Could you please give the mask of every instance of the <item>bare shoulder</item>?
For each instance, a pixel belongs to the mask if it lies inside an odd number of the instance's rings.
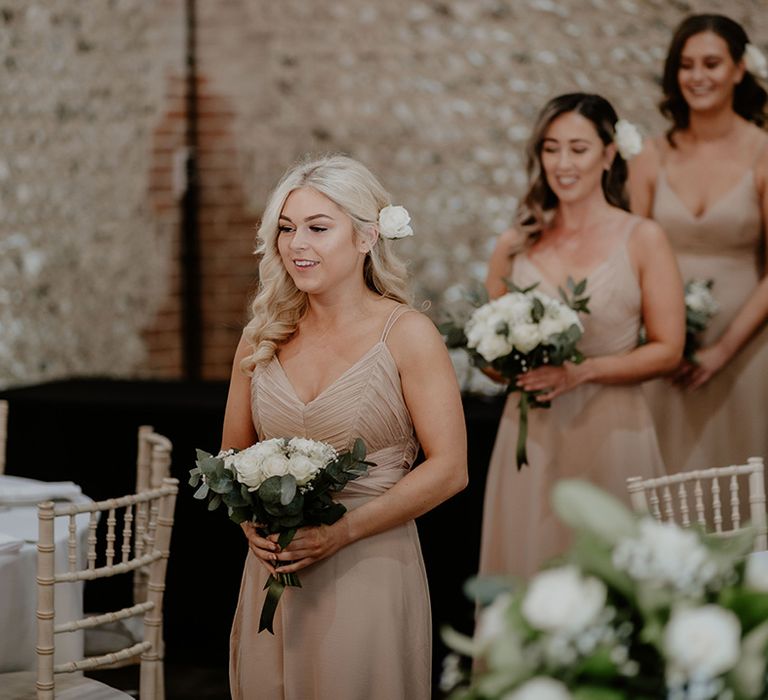
[[[630,236],[630,243],[634,245],[647,246],[652,246],[666,241],[666,234],[662,227],[657,222],[652,219],[638,216],[639,220],[633,227]]]
[[[754,168],[756,179],[761,190],[761,194],[765,194],[768,187],[768,134],[764,129],[751,124],[749,127],[755,131],[754,141],[755,145],[754,150],[755,155]]]
[[[643,142],[643,147],[640,153],[633,157],[629,163],[630,173],[643,178],[654,179],[661,165],[661,151],[657,138],[646,138]]]
[[[633,226],[628,242],[630,256],[638,263],[658,261],[659,257],[672,252],[666,232],[657,222],[651,219],[640,217],[639,221]]]
[[[525,235],[516,228],[510,228],[500,234],[496,242],[495,251],[499,251],[502,254],[511,255],[519,249],[525,241]]]
[[[399,368],[422,364],[424,362],[434,361],[436,353],[441,354],[446,353],[443,339],[432,320],[422,313],[412,308],[400,314],[392,327],[386,342]]]

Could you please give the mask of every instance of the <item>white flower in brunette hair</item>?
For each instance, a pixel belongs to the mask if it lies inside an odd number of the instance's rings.
[[[385,238],[396,239],[414,235],[410,224],[410,215],[404,207],[389,205],[380,210],[378,221],[380,235]]]
[[[750,73],[763,79],[768,79],[768,60],[764,54],[752,43],[745,44],[744,56],[745,66]]]
[[[621,156],[624,160],[628,160],[642,151],[642,137],[637,127],[629,121],[620,118],[615,125],[615,132],[614,141]]]

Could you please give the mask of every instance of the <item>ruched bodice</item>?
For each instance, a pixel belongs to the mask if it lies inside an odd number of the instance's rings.
[[[251,553],[247,558],[231,640],[230,682],[234,700],[359,700],[364,697],[370,700],[428,700],[431,690],[431,628],[428,587],[415,523],[411,521],[352,543],[300,572],[302,589],[286,589],[276,613],[274,637],[256,632],[266,573]],[[309,403],[302,402],[276,356],[251,379],[252,417],[260,439],[299,436],[331,443],[338,451],[348,449],[356,437],[365,441],[369,460],[376,464],[363,476],[348,483],[334,498],[352,510],[385,493],[409,472],[419,447],[403,395],[399,372],[386,340],[390,329],[408,307],[400,305],[393,310],[378,341],[353,365]]]
[[[667,232],[677,257],[684,280],[714,280],[713,292],[720,306],[720,312],[712,320],[704,339],[706,345],[715,341],[727,327],[754,290],[761,276],[762,264],[762,222],[760,205],[754,181],[754,172],[750,168],[730,190],[699,216],[693,216],[670,185],[666,172],[661,168],[657,181],[652,215]]]
[[[585,331],[578,348],[587,356],[599,356],[627,352],[636,347],[641,323],[641,291],[628,254],[627,241],[634,226],[640,221],[640,217],[633,217],[618,235],[613,249],[605,260],[592,270],[588,276],[586,293],[589,297],[590,314],[580,316]],[[524,288],[537,283],[537,290],[559,299],[557,286],[546,278],[524,252],[517,255],[513,262],[512,276],[518,286]]]
[[[277,357],[273,358],[262,373],[253,376],[252,397],[253,413],[260,439],[289,436],[300,436],[328,442],[340,451],[348,448],[357,436],[365,442],[370,460],[376,463],[365,476],[348,484],[343,495],[363,493],[374,495],[392,486],[411,467],[418,450],[410,415],[404,402],[398,369],[384,339],[378,342],[359,360],[314,399],[306,404],[299,399]]]
[[[765,397],[768,392],[768,329],[764,324],[747,346],[704,386],[691,393],[660,379],[646,386],[668,471],[677,472],[745,461],[750,456],[767,454],[768,434],[764,426]],[[702,345],[710,346],[720,338],[754,292],[763,274],[764,226],[754,168],[748,168],[732,187],[699,216],[694,216],[678,195],[662,162],[656,182],[652,212],[654,218],[668,234],[684,280],[713,280],[712,292],[720,307],[702,337]],[[768,137],[761,135],[761,142],[755,150],[756,162],[768,149]],[[662,155],[668,154],[668,146],[660,143]]]
[[[537,409],[529,411],[528,446],[529,465],[518,472],[514,461],[519,421],[519,393],[510,393],[500,424],[489,469],[484,506],[480,573],[531,576],[548,559],[563,552],[569,543],[569,533],[554,513],[550,502],[552,487],[562,478],[586,479],[626,501],[626,478],[630,476],[660,476],[664,471],[649,409],[640,386],[585,383],[555,398],[548,409]],[[617,231],[614,246],[603,261],[588,274],[587,281],[590,314],[580,316],[585,330],[578,347],[588,357],[625,354],[636,347],[641,320],[642,294],[629,256],[628,243],[635,226],[642,220],[638,217],[629,217],[623,228]],[[523,252],[513,260],[511,279],[519,288],[537,284],[540,292],[558,297],[558,283],[549,279]]]

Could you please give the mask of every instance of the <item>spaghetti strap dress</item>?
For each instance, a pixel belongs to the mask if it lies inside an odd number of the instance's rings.
[[[518,392],[509,394],[499,428],[489,468],[484,504],[480,564],[481,574],[502,574],[529,577],[551,558],[564,552],[570,543],[569,532],[556,516],[550,501],[553,485],[562,478],[584,478],[628,503],[626,479],[631,476],[653,477],[663,475],[663,464],[649,408],[640,385],[603,385],[587,383],[555,398],[550,408],[530,410],[527,446],[529,465],[517,470],[515,452],[518,430]],[[628,241],[634,228],[642,219],[632,216],[623,230],[618,231],[616,244],[605,260],[589,274],[587,292],[591,314],[581,316],[585,331],[578,348],[588,357],[626,353],[636,348],[641,321],[641,290],[629,257]],[[557,283],[550,282],[523,252],[513,258],[512,281],[521,288],[537,284],[540,291],[557,298]]]
[[[247,556],[230,644],[230,687],[234,700],[428,700],[431,692],[431,616],[426,574],[415,523],[411,521],[382,533],[359,540],[300,572],[302,588],[286,588],[275,614],[274,635],[256,632],[268,573],[250,551]],[[259,439],[299,436],[330,443],[339,450],[347,449],[355,438],[362,437],[368,449],[368,459],[376,463],[365,476],[350,482],[335,498],[350,510],[361,506],[387,491],[409,472],[419,449],[411,418],[404,400],[398,370],[387,344],[387,334],[399,317],[412,309],[399,304],[390,317],[377,344],[311,402],[302,403],[276,357],[252,379],[252,413]]]

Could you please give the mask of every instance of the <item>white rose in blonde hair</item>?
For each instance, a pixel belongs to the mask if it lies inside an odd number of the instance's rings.
[[[391,239],[396,239],[414,235],[410,224],[410,215],[404,207],[389,205],[380,210],[378,219],[380,236]]]

